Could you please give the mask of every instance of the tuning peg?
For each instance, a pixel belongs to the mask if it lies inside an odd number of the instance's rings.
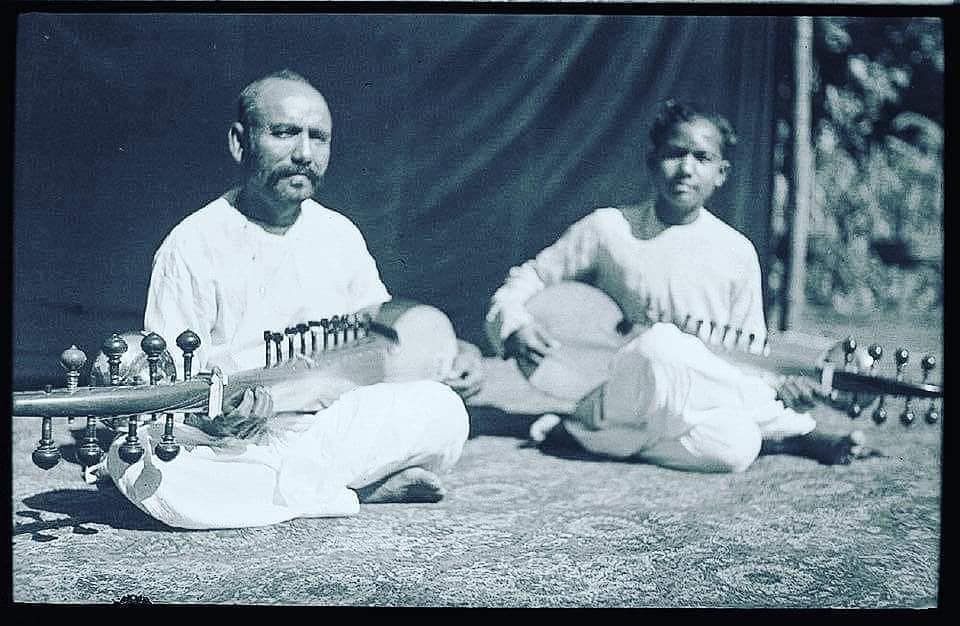
[[[318,349],[317,341],[317,337],[318,329],[321,325],[319,321],[309,321],[308,324],[311,336],[311,354],[316,353]]]
[[[184,380],[190,380],[192,377],[192,362],[195,351],[200,347],[201,341],[198,335],[191,330],[187,329],[180,334],[176,339],[176,344],[181,350],[183,355],[184,371]]]
[[[333,338],[333,347],[337,347],[339,344],[339,340],[340,318],[338,315],[334,315],[330,320],[330,324],[329,328]]]
[[[308,324],[304,323],[298,323],[296,326],[297,331],[300,336],[300,351],[301,355],[306,355],[306,334],[309,329]]]
[[[847,409],[847,414],[851,419],[855,419],[861,415],[863,408],[862,406],[856,397],[853,397]]]
[[[79,382],[80,371],[86,362],[87,358],[85,353],[77,348],[76,345],[71,345],[68,349],[63,352],[60,357],[60,364],[66,371],[66,388],[71,391],[77,389]]]
[[[743,343],[743,328],[737,328],[736,336],[733,341],[733,345],[735,346],[737,350],[744,350]]]
[[[354,313],[351,322],[351,326],[353,333],[353,341],[359,339],[360,325],[360,317],[358,313]]]
[[[885,406],[885,397],[881,395],[878,405],[874,410],[872,414],[872,418],[874,422],[878,425],[884,423],[887,419],[888,415]]]
[[[730,332],[732,328],[729,324],[725,324],[722,328],[722,331],[720,339],[720,343],[725,347],[729,348],[730,346],[727,339],[732,340],[734,335]]]
[[[282,360],[282,343],[283,335],[277,331],[272,334],[272,339],[275,345],[276,360],[275,361],[276,365],[280,364]]]
[[[909,426],[913,424],[916,418],[916,416],[908,400],[905,406],[903,411],[900,416],[901,423],[905,426]]]
[[[48,470],[57,465],[61,457],[61,453],[58,446],[55,445],[52,435],[52,417],[43,417],[41,425],[41,438],[32,454],[32,459],[35,465],[45,470]]]
[[[845,369],[852,369],[856,350],[858,346],[856,341],[851,335],[842,341],[842,349],[844,353],[844,361]]]
[[[284,332],[287,338],[287,349],[288,359],[293,358],[295,352],[294,337],[297,332],[296,326],[286,327]]]
[[[155,453],[163,462],[168,462],[174,459],[178,454],[180,450],[180,446],[176,441],[173,431],[174,427],[174,417],[172,413],[168,413],[165,419],[164,432],[160,440],[154,448]]]
[[[137,432],[138,422],[137,416],[130,416],[128,419],[128,433],[124,441],[118,448],[118,454],[121,459],[128,464],[132,464],[138,461],[142,456],[144,449],[139,441]]]
[[[897,378],[902,379],[903,371],[909,360],[909,351],[905,348],[900,347],[894,354],[894,358],[897,370]]]
[[[896,366],[896,380],[903,380],[905,367],[909,360],[909,351],[902,347],[897,349],[894,355],[894,359]],[[901,423],[906,426],[910,426],[915,420],[916,416],[911,405],[911,400],[908,396],[905,403],[904,409],[900,416]]]
[[[159,360],[160,356],[166,348],[166,343],[161,336],[156,333],[152,332],[145,336],[141,341],[141,348],[147,356],[150,380],[150,385],[156,385],[160,378],[159,369]]]
[[[85,435],[77,449],[76,456],[79,463],[84,467],[90,467],[98,464],[102,459],[103,453],[96,435],[96,418],[88,416],[85,431]]]
[[[849,335],[842,341],[841,346],[844,353],[844,369],[848,371],[857,369],[854,362],[857,345],[856,339]],[[847,409],[847,413],[850,418],[854,419],[860,416],[863,408],[856,393],[852,393],[850,401]]]
[[[930,373],[936,366],[936,360],[934,356],[930,355],[925,355],[920,363],[923,372],[922,381],[926,383]],[[936,408],[934,400],[932,398],[923,417],[928,424],[935,424],[939,419],[939,413]]]
[[[263,336],[265,347],[265,368],[271,367],[272,355],[271,348],[272,332],[268,330],[263,331]]]
[[[103,343],[101,349],[107,357],[109,366],[110,378],[110,384],[115,386],[120,384],[120,365],[122,354],[127,351],[128,345],[119,333],[113,333]]]
[[[872,344],[867,348],[867,353],[871,360],[869,367],[871,375],[876,375],[876,369],[884,353],[882,347],[878,344]],[[885,398],[882,394],[879,399],[878,405],[873,412],[872,417],[875,423],[881,424],[887,420],[887,413],[884,406],[885,402]]]
[[[345,345],[348,342],[349,330],[350,325],[349,318],[347,314],[343,314],[340,318],[340,330],[342,334],[342,341]]]
[[[322,349],[325,351],[329,349],[330,320],[331,319],[326,318],[322,318],[319,323],[322,328],[323,342]]]

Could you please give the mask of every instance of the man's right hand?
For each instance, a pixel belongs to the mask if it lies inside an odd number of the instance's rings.
[[[519,365],[531,365],[535,367],[554,349],[559,346],[559,342],[544,328],[535,322],[522,327],[508,336],[504,343],[504,354],[506,358],[513,357],[517,359]]]

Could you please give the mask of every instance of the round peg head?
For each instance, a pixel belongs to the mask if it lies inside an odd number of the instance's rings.
[[[902,367],[908,362],[909,358],[909,350],[902,348],[898,348],[894,355],[895,361],[898,367]]]
[[[309,325],[306,323],[298,323],[296,327],[298,332],[303,333],[307,332],[309,329]]]
[[[54,445],[40,445],[32,452],[32,459],[35,465],[44,470],[48,470],[57,465],[61,457],[61,453],[58,447]]]
[[[162,440],[156,444],[154,451],[156,456],[165,462],[172,461],[179,453],[180,449],[180,445],[174,441],[166,441]]]
[[[863,407],[859,402],[853,401],[848,407],[847,413],[850,418],[854,419],[858,417],[862,414]]]
[[[906,408],[900,416],[901,423],[905,426],[909,426],[913,424],[916,418],[916,415],[912,409]]]
[[[79,371],[86,362],[87,358],[85,353],[74,345],[73,345],[61,354],[60,361],[62,367],[68,371]]]
[[[922,358],[920,363],[921,367],[925,373],[928,373],[936,367],[936,358],[932,355],[927,355]]]
[[[852,356],[857,348],[857,342],[852,336],[848,336],[842,343],[842,347],[844,354],[848,356],[848,361]]]
[[[875,362],[879,361],[883,355],[883,351],[882,347],[878,344],[873,344],[868,347],[867,352],[871,359]]]
[[[140,460],[143,454],[144,450],[138,440],[132,441],[126,440],[118,447],[118,455],[126,464],[133,464]]]
[[[872,416],[873,421],[878,425],[883,423],[887,420],[888,414],[886,408],[882,406],[879,406],[873,411]]]
[[[126,352],[128,348],[126,341],[121,336],[119,333],[114,333],[104,341],[101,348],[104,354],[109,357],[114,356],[118,356]]]
[[[935,407],[932,404],[925,413],[924,418],[927,423],[932,425],[936,423],[939,419],[939,413]]]
[[[91,467],[100,463],[103,457],[103,452],[98,443],[95,441],[86,442],[77,448],[76,456],[79,463],[85,467]]]
[[[140,344],[142,351],[148,355],[148,357],[158,357],[166,348],[166,342],[158,333],[150,332],[142,339]]]
[[[185,353],[196,351],[201,345],[201,341],[198,335],[189,329],[182,332],[176,339],[177,346]]]

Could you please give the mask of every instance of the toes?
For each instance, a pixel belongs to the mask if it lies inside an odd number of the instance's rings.
[[[554,414],[545,414],[530,425],[529,436],[532,441],[539,443],[543,442],[546,438],[549,432],[555,428],[561,421],[560,417]]]

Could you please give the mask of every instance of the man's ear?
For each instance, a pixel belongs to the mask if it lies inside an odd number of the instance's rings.
[[[729,161],[723,160],[719,165],[717,177],[715,183],[715,187],[718,188],[722,186],[726,180],[729,172],[730,165]]]
[[[228,132],[228,142],[230,154],[238,164],[242,163],[246,140],[245,135],[245,130],[243,126],[240,122],[234,122],[231,126]]]

